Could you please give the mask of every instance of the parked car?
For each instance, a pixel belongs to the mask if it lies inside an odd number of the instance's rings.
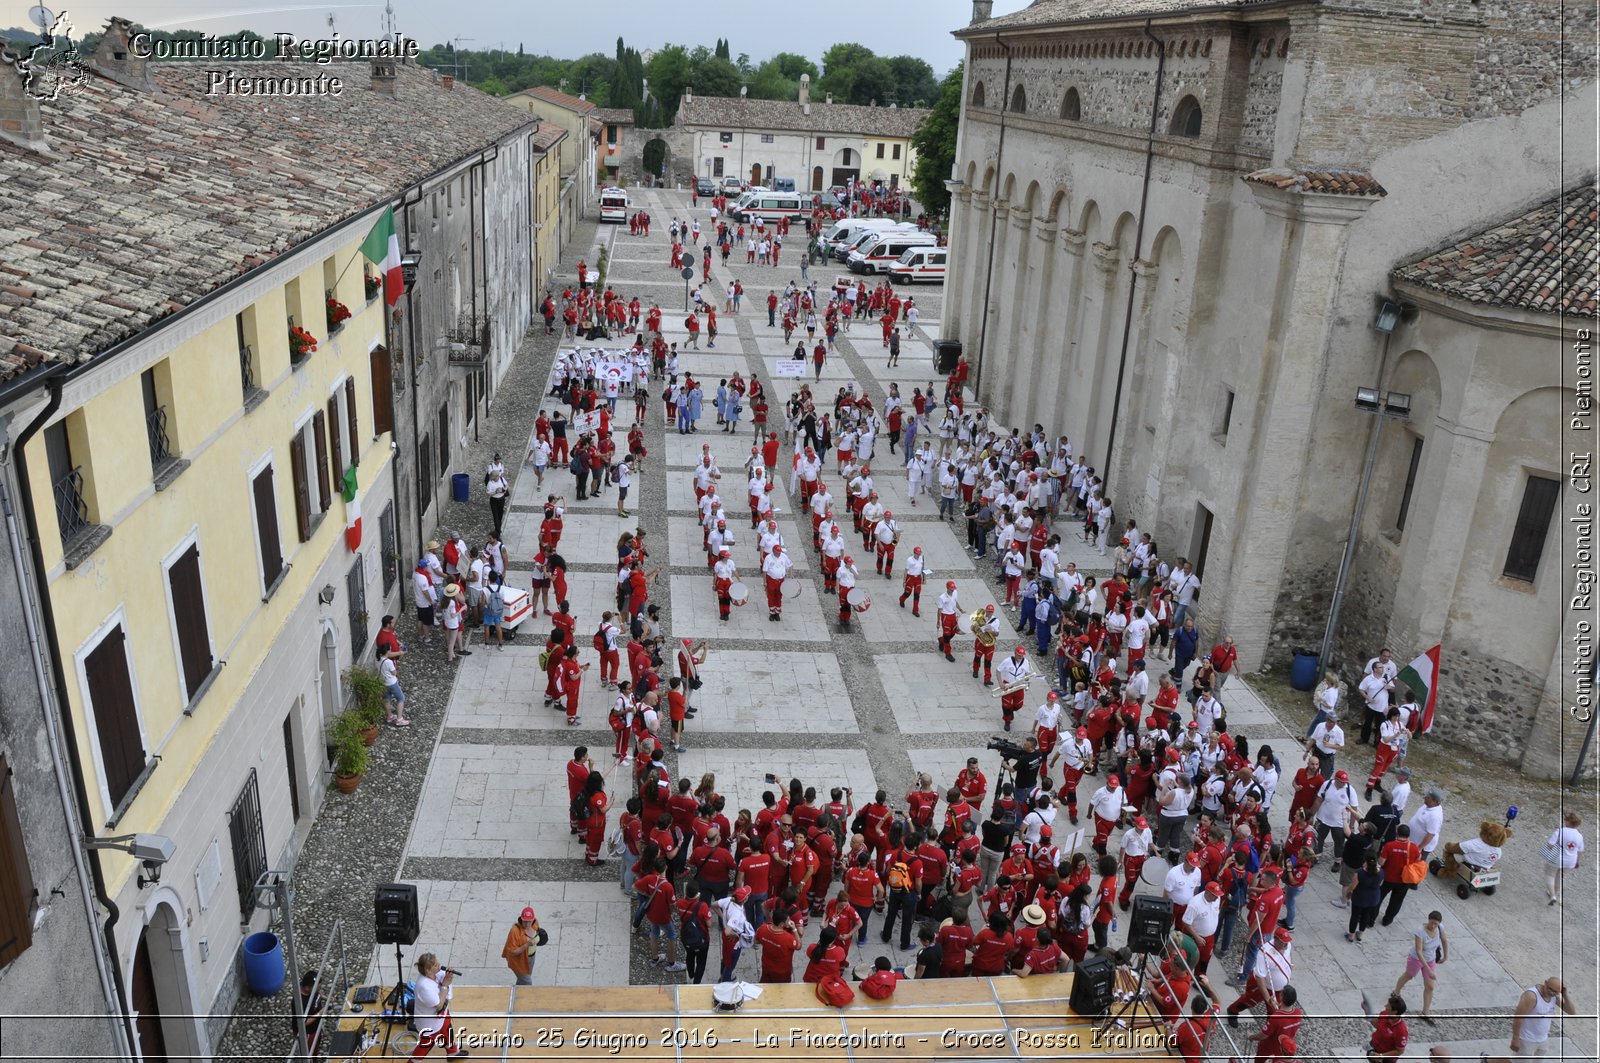
[[[722,184],[722,193],[726,196],[737,196],[743,192],[744,188],[744,184],[738,177],[728,176],[723,179]]]
[[[695,190],[698,196],[705,197],[710,197],[715,195],[717,191],[716,186],[711,178],[705,177],[696,178]]]

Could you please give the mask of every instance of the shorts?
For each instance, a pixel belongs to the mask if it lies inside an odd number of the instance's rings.
[[[549,588],[552,580],[548,579],[536,579],[532,580],[532,588],[535,590],[541,590]]]
[[[384,699],[388,701],[392,701],[399,705],[405,701],[405,696],[401,686],[397,683],[385,685]]]
[[[619,494],[618,499],[619,505],[625,501],[628,491],[628,487],[623,486],[619,486],[618,489]]]
[[[547,465],[545,464],[536,463],[534,466],[535,471],[538,476],[542,477],[546,471]]]
[[[1407,955],[1405,967],[1405,972],[1408,977],[1415,977],[1423,973],[1424,968],[1430,977],[1435,973],[1435,961],[1419,961],[1414,951]]]
[[[428,606],[417,606],[417,617],[419,624],[431,628],[434,624],[434,607],[430,605]]]
[[[647,920],[651,940],[663,939],[676,942],[677,938],[675,923],[671,920],[664,924],[656,924]]]
[[[486,626],[499,626],[503,621],[503,611],[499,610],[490,610],[486,609],[483,618],[483,624]]]
[[[1520,1048],[1510,1054],[1515,1058],[1534,1058],[1547,1056],[1551,1053],[1550,1040],[1532,1041],[1523,1038]]]

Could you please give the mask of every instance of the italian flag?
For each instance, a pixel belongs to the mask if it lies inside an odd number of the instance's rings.
[[[1398,673],[1397,682],[1410,688],[1417,695],[1420,711],[1419,733],[1429,733],[1433,725],[1436,705],[1441,645],[1437,645],[1416,658]]]
[[[375,225],[362,244],[362,253],[378,266],[383,277],[385,301],[390,306],[395,306],[403,292],[400,251],[392,208],[385,208]]]

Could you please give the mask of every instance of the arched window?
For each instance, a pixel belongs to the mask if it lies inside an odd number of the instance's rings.
[[[1022,114],[1026,114],[1026,96],[1023,86],[1019,84],[1014,90],[1011,98],[1010,109],[1013,113]]]
[[[975,85],[972,92],[971,101],[972,106],[982,108],[985,104],[985,90],[983,81],[978,81]]]
[[[1186,95],[1178,103],[1174,109],[1169,131],[1172,135],[1196,138],[1200,135],[1203,116],[1201,107],[1193,95]]]
[[[1081,104],[1079,92],[1075,87],[1069,87],[1063,99],[1060,111],[1060,118],[1075,121],[1081,120]]]

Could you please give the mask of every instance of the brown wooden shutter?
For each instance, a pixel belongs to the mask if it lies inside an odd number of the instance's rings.
[[[327,427],[325,414],[320,409],[313,415],[313,432],[316,456],[317,478],[320,496],[319,505],[319,512],[327,512],[331,503],[331,496],[329,484],[328,461]]]
[[[106,784],[113,807],[118,806],[145,767],[145,751],[139,729],[125,647],[125,634],[120,625],[113,629],[85,659],[84,665]]]
[[[4,755],[0,753],[0,968],[6,966],[32,945],[32,909],[35,892],[17,809],[12,772]]]
[[[180,661],[188,697],[192,699],[212,669],[213,663],[201,579],[197,546],[192,546],[169,569],[168,575],[179,645]]]
[[[303,434],[297,432],[291,441],[291,463],[293,484],[295,499],[298,541],[304,542],[310,539],[310,514],[309,491],[307,476],[307,464]]]
[[[334,483],[342,485],[344,469],[343,460],[343,448],[340,434],[337,395],[328,399],[327,420],[331,430],[328,441],[331,454],[330,474]]]
[[[381,435],[386,432],[392,432],[394,426],[392,369],[390,353],[386,347],[379,345],[370,352],[369,358],[375,434]]]
[[[264,585],[270,587],[282,571],[282,558],[276,507],[273,470],[269,465],[254,479],[253,486],[260,554]]]
[[[352,452],[349,457],[349,463],[353,466],[359,466],[359,455],[363,449],[359,431],[359,424],[356,397],[357,393],[354,378],[349,376],[345,382],[346,407],[349,431],[350,444]]]

